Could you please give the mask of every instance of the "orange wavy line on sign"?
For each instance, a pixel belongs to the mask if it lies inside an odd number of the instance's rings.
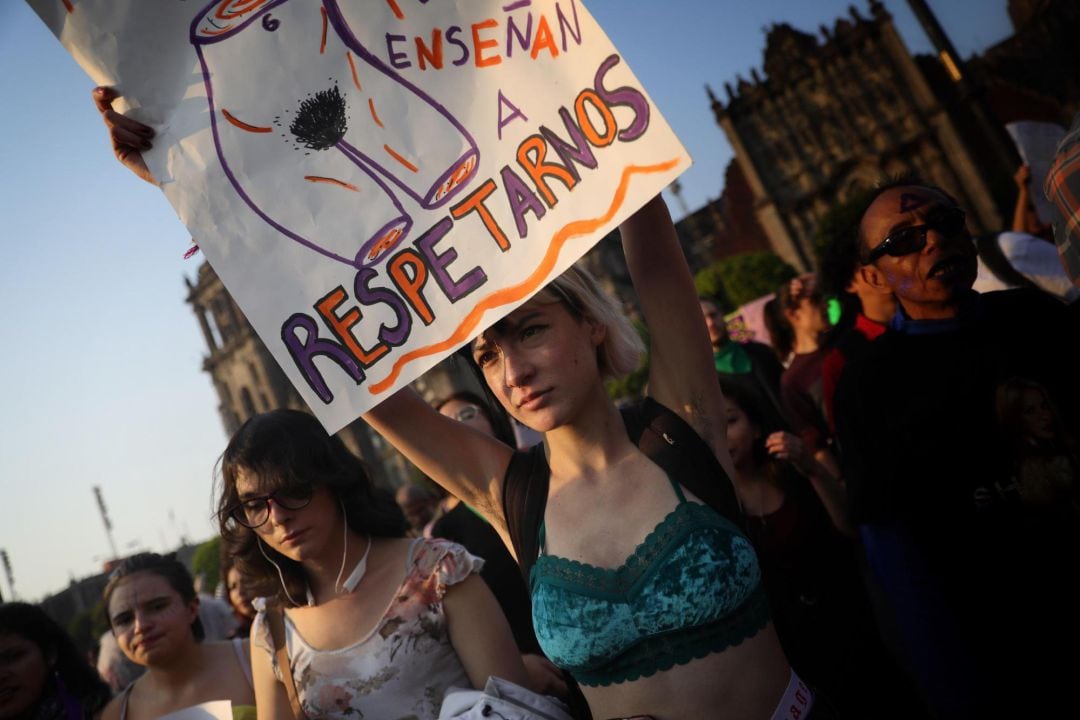
[[[396,0],[388,0],[388,3],[393,13],[398,20],[404,20],[404,15],[397,3]]]
[[[405,167],[412,172],[416,174],[419,170],[418,167],[388,145],[384,144],[384,150]]]
[[[356,192],[360,191],[355,185],[333,178],[321,176],[310,176],[304,176],[304,180],[317,183],[326,183],[333,184]]]
[[[385,127],[384,126],[377,113],[373,102],[373,98],[369,97],[369,101],[368,101],[370,112],[376,124],[381,128]]]
[[[328,19],[325,7],[320,7],[320,10],[322,18],[322,30],[320,46],[320,54],[324,54],[326,45],[327,35],[327,29]]]
[[[357,72],[351,52],[347,51],[346,55],[351,72],[354,83],[358,90],[362,92],[362,88],[358,76]]]
[[[601,216],[589,219],[572,221],[555,232],[547,251],[536,269],[530,276],[516,285],[498,290],[483,298],[466,316],[450,336],[444,340],[411,351],[398,358],[387,377],[370,386],[370,392],[374,395],[384,392],[395,382],[406,364],[424,357],[449,350],[471,336],[486,311],[512,303],[530,295],[544,282],[555,265],[562,248],[570,239],[593,232],[612,219],[622,206],[632,177],[638,174],[651,174],[668,171],[679,163],[679,158],[674,158],[663,162],[646,166],[630,165],[623,169],[620,181],[607,211]]]
[[[232,115],[227,109],[222,108],[221,112],[229,122],[238,128],[249,132],[258,133],[268,133],[272,132],[272,128],[252,125],[241,120]]]

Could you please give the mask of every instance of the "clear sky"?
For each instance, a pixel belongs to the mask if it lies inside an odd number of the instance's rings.
[[[176,547],[182,534],[198,541],[211,536],[212,468],[226,441],[209,377],[201,371],[205,344],[185,298],[184,276],[193,276],[200,259],[181,260],[190,238],[159,190],[133,177],[114,160],[90,98],[92,84],[25,3],[0,1],[0,92],[9,102],[0,122],[0,249],[0,298],[4,327],[0,372],[5,388],[0,406],[0,543],[11,557],[18,595],[34,601],[97,569],[110,551],[90,488],[102,486],[119,552]],[[683,177],[684,197],[692,210],[719,195],[731,149],[713,121],[703,86],[708,82],[722,96],[724,82],[761,65],[765,27],[783,21],[810,32],[848,12],[842,0],[668,0],[585,0],[696,161]],[[1003,0],[931,0],[931,5],[963,56],[994,43],[1011,33]],[[885,0],[907,45],[918,53],[930,48],[904,1]],[[11,598],[6,579],[0,579],[5,598]]]

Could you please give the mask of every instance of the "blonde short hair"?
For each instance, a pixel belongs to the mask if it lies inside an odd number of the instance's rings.
[[[603,379],[609,379],[621,377],[636,369],[645,348],[640,336],[613,298],[603,290],[589,272],[576,266],[572,266],[538,292],[537,299],[547,298],[562,303],[576,316],[585,318],[603,325],[606,329],[605,337],[597,353],[598,366]]]

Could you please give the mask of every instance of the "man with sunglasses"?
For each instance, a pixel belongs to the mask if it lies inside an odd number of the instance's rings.
[[[966,227],[965,214],[943,190],[926,187],[900,186],[887,189],[871,202],[863,215],[857,236],[864,265],[878,270],[868,280],[876,289],[891,290],[900,302],[904,315],[913,320],[942,320],[956,317],[962,300],[967,296],[975,279],[977,266],[976,248]]]
[[[1047,389],[1074,444],[1079,439],[1080,388],[1074,368],[1080,335],[1064,305],[1037,290],[1021,289],[979,295],[971,289],[976,276],[976,250],[957,202],[942,189],[909,179],[885,183],[869,195],[852,228],[861,256],[860,273],[873,288],[895,295],[898,307],[887,331],[843,371],[836,396],[835,415],[853,519],[859,529],[868,565],[892,612],[881,618],[903,640],[903,662],[912,673],[930,707],[941,717],[998,716],[1035,717],[1059,706],[1078,666],[1075,660],[1057,661],[1080,640],[1075,613],[1066,600],[1066,589],[1077,582],[1077,523],[1020,503],[1000,490],[1013,483],[1015,438],[1005,436],[994,409],[999,386],[1015,377],[1033,380]]]

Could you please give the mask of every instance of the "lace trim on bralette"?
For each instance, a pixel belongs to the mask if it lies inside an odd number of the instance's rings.
[[[710,624],[647,637],[604,665],[587,671],[566,668],[582,686],[604,686],[637,680],[739,645],[759,632],[767,625],[770,615],[768,601],[763,588],[759,585],[736,611]]]
[[[613,569],[599,567],[557,556],[540,555],[530,572],[531,585],[535,591],[538,573],[542,573],[544,583],[574,590],[581,590],[594,597],[622,597],[654,570],[655,560],[676,542],[697,529],[717,530],[730,536],[745,539],[742,533],[735,525],[718,515],[709,507],[698,503],[684,502],[673,509],[636,548],[622,565]]]

